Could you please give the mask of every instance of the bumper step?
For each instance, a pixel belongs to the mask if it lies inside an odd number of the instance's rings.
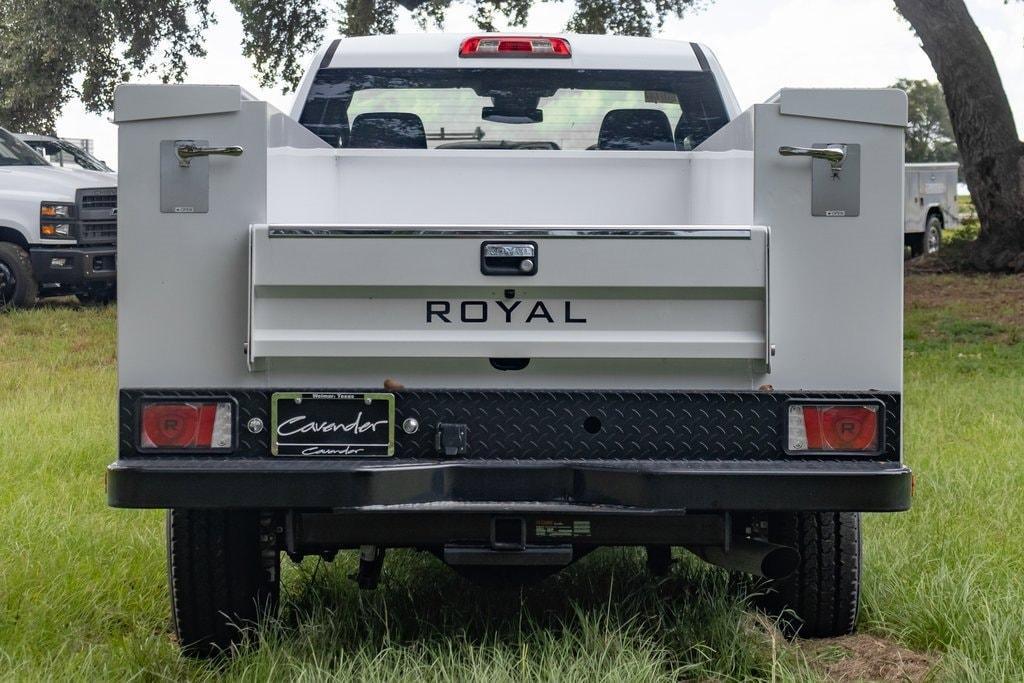
[[[911,470],[896,463],[800,461],[525,461],[455,460],[434,461],[390,459],[386,462],[210,457],[123,458],[109,466],[107,474],[108,504],[117,507],[144,508],[224,508],[369,510],[538,512],[547,510],[600,509],[634,512],[773,510],[832,511],[898,511],[910,508]]]

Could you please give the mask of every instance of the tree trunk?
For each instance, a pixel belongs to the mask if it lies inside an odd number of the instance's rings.
[[[910,23],[918,35],[942,86],[964,168],[964,174],[981,223],[981,231],[970,255],[971,265],[981,270],[1023,272],[1024,268],[1024,145],[1018,136],[1011,109],[991,52],[962,0],[894,0],[898,10]]]

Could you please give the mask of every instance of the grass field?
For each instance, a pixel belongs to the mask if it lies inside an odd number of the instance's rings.
[[[392,552],[380,590],[361,594],[346,577],[355,567],[351,556],[328,565],[312,560],[286,568],[284,608],[280,620],[264,628],[262,648],[247,649],[231,660],[203,664],[179,657],[169,628],[161,512],[112,510],[105,506],[103,473],[115,450],[115,309],[56,304],[0,316],[0,528],[0,676],[7,679],[180,679],[245,678],[369,680],[797,680],[922,677],[955,681],[1024,680],[1024,495],[1024,279],[914,276],[908,280],[905,421],[905,458],[917,471],[917,495],[911,513],[866,517],[865,579],[860,631],[869,637],[818,644],[785,642],[767,620],[749,611],[727,589],[725,573],[684,558],[666,581],[656,582],[644,573],[640,552],[603,550],[523,595],[483,591],[468,585],[428,556]]]

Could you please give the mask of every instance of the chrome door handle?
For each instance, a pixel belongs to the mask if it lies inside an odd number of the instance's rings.
[[[846,149],[844,145],[836,144],[831,144],[823,148],[814,148],[787,146],[779,146],[778,153],[783,156],[803,156],[826,160],[830,163],[833,172],[837,172],[841,170],[843,162],[847,155]]]
[[[188,143],[176,145],[176,151],[179,161],[180,167],[189,167],[191,158],[204,157],[215,155],[222,155],[236,157],[241,156],[245,150],[240,146],[210,147],[203,147]]]

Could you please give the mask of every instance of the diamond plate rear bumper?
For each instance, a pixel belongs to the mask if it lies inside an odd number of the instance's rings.
[[[470,434],[466,460],[511,461],[628,461],[651,462],[703,461],[796,461],[795,457],[784,453],[788,401],[878,401],[884,408],[883,449],[875,460],[898,464],[900,459],[900,394],[885,392],[744,392],[445,390],[416,389],[396,392],[396,424],[414,417],[423,428],[411,435],[396,429],[396,456],[429,464],[440,459],[434,442],[438,423],[466,424]],[[254,417],[269,425],[272,390],[193,389],[189,390],[131,389],[120,393],[120,458],[148,456],[137,448],[140,401],[149,398],[185,398],[226,397],[238,405],[238,456],[271,457],[268,430],[253,434],[242,427]],[[803,459],[851,462],[849,455],[820,456]],[[380,391],[372,388],[344,388],[345,392]],[[586,430],[587,420],[596,421],[597,431]],[[327,392],[341,390],[337,387],[318,389]],[[295,391],[286,386],[279,391]]]
[[[629,513],[761,510],[848,511],[897,511],[909,508],[911,497],[911,470],[895,462],[760,461],[637,461],[633,460],[513,461],[474,460],[436,461],[393,459],[384,462],[212,457],[165,457],[157,458],[123,458],[107,468],[107,500],[113,507],[170,508],[332,509],[349,511],[498,512],[504,514],[579,510]]]

